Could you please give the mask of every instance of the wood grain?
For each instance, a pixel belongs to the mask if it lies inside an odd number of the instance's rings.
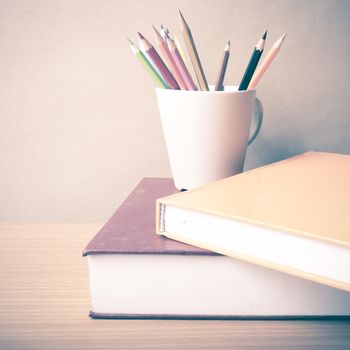
[[[350,349],[350,323],[345,321],[188,321],[91,320],[87,315],[90,308],[87,262],[81,255],[83,248],[101,226],[100,224],[10,224],[2,223],[0,227],[0,349],[165,349],[336,349]]]

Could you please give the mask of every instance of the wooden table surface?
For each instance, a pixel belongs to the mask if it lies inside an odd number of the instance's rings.
[[[101,224],[10,224],[2,223],[0,229],[0,349],[185,349],[341,349],[350,349],[350,323],[345,321],[223,321],[93,320],[88,317],[90,307],[87,262],[81,255],[82,249],[99,228]]]

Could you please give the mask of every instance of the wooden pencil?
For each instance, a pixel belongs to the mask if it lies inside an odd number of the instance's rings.
[[[185,82],[186,86],[188,90],[197,90],[197,88],[193,81],[193,80],[181,56],[174,42],[171,38],[167,38],[167,42],[169,50],[172,55],[177,66]]]
[[[169,50],[166,40],[163,39],[161,35],[158,31],[154,26],[151,27],[153,27],[156,44],[160,52],[162,53],[168,67],[172,73],[176,80],[182,90],[187,90],[187,87],[177,66],[172,55]]]
[[[254,89],[264,73],[269,66],[272,62],[275,57],[278,53],[280,49],[286,35],[286,33],[285,33],[274,43],[269,52],[268,52],[263,60],[257,68],[254,74],[248,87],[248,91]]]
[[[129,43],[130,43],[130,47],[133,53],[136,57],[141,63],[150,75],[151,77],[154,81],[159,87],[169,89],[169,87],[159,74],[157,72],[152,65],[148,60],[144,54],[134,45],[132,41],[128,39]]]
[[[186,66],[189,71],[189,67],[185,53],[185,52],[181,44],[181,43],[176,34],[174,34],[174,38],[173,39],[176,46]]]
[[[160,33],[164,41],[165,39],[165,42],[167,38],[171,38],[169,30],[162,25],[161,24],[161,29]]]
[[[226,69],[230,54],[230,41],[228,41],[225,47],[223,56],[219,71],[219,72],[216,84],[214,90],[217,91],[222,91],[224,86],[223,85]]]
[[[199,86],[201,90],[208,91],[209,89],[208,85],[200,60],[195,44],[191,31],[184,18],[181,12],[179,10],[180,18],[180,28],[190,57],[196,76]]]
[[[176,34],[175,33],[173,38],[168,28],[161,25],[161,35],[165,41],[169,38],[170,38],[173,40],[188,70],[189,70],[189,68],[185,53],[179,40],[178,39]]]
[[[238,90],[246,90],[250,82],[255,70],[263,51],[267,34],[267,30],[262,37],[256,45],[247,67],[240,84]]]
[[[165,81],[172,89],[180,89],[180,88],[177,82],[170,71],[161,58],[150,42],[140,33],[138,33],[138,37],[141,50],[143,50],[150,58],[159,70]]]

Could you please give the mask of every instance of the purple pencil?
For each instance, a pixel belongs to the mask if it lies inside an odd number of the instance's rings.
[[[142,34],[138,33],[139,37],[138,39],[139,41],[140,47],[149,57],[155,65],[160,72],[167,84],[173,89],[180,89],[180,88],[177,82],[168,68],[152,45]]]
[[[223,81],[224,83],[224,78],[227,66],[228,61],[230,54],[230,41],[228,41],[225,47],[221,65],[220,68],[217,81],[214,90],[217,91],[222,91],[224,88]]]

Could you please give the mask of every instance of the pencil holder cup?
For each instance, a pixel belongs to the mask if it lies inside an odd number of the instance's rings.
[[[263,110],[261,102],[255,96],[255,90],[237,91],[237,87],[227,86],[224,91],[200,91],[174,90],[157,88],[156,93],[162,127],[175,186],[180,190],[189,190],[216,180],[241,173],[243,169],[247,146],[253,142],[259,132],[263,119]]]

